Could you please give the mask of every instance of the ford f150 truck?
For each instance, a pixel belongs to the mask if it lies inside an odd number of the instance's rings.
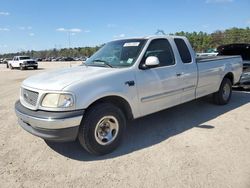
[[[38,65],[37,61],[34,60],[27,56],[15,56],[12,61],[8,61],[8,65],[7,67],[11,68],[9,69],[20,68],[22,70],[29,68],[27,67],[31,67],[35,69],[39,68],[38,67]]]
[[[21,88],[20,100],[16,102],[15,109],[19,124],[27,131],[46,140],[59,141],[70,141],[78,139],[81,145],[90,153],[100,155],[111,152],[119,145],[122,140],[127,120],[138,118],[188,101],[212,94],[216,104],[224,105],[229,102],[232,93],[231,86],[239,81],[242,71],[242,60],[240,56],[224,57],[213,57],[196,59],[196,55],[187,39],[179,36],[150,36],[152,37],[125,39],[109,42],[79,67],[67,68],[35,75],[23,81]]]

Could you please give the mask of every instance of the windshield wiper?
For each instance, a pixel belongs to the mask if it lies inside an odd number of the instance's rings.
[[[99,62],[104,63],[102,64],[112,68],[114,67],[107,62],[107,61],[99,59],[96,59],[91,62]]]

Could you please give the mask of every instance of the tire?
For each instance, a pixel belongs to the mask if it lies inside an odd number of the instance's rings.
[[[12,65],[10,64],[9,63],[9,67],[12,71],[14,69]]]
[[[36,66],[34,66],[34,69],[37,70],[39,68]]]
[[[21,64],[20,66],[20,70],[24,70],[25,69]]]
[[[232,93],[232,83],[228,78],[224,78],[220,86],[219,91],[213,94],[213,99],[214,103],[220,105],[224,105],[228,103],[230,101]]]
[[[9,64],[7,62],[6,64],[6,68],[9,68]]]
[[[85,114],[80,126],[78,135],[78,139],[82,147],[90,153],[96,155],[102,155],[110,153],[116,149],[120,144],[122,140],[125,130],[126,124],[126,120],[124,115],[121,109],[114,105],[109,103],[99,103],[90,108]]]

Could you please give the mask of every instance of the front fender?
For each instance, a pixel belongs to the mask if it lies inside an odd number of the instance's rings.
[[[86,109],[92,104],[98,100],[103,98],[105,97],[109,97],[113,96],[120,97],[127,101],[135,118],[140,116],[140,114],[138,106],[138,102],[136,84],[133,86],[129,86],[125,83],[129,80],[135,80],[135,78],[132,73],[127,73],[129,74],[120,74],[117,76],[111,76],[97,79],[79,82],[64,88],[65,91],[69,91],[73,92],[76,96],[76,109]]]

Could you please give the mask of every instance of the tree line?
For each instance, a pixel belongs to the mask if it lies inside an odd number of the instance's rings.
[[[62,57],[88,57],[90,56],[98,50],[102,45],[98,46],[92,47],[84,47],[68,48],[56,49],[56,48],[48,50],[35,51],[33,50],[17,52],[18,53],[8,53],[0,55],[0,58],[11,58],[15,56],[23,56],[21,55],[29,56],[35,58],[40,58],[44,59],[50,57],[55,57],[53,58]]]
[[[192,46],[196,52],[206,52],[211,49],[214,49],[221,45],[224,45],[234,43],[250,43],[250,29],[249,27],[243,28],[238,28],[234,27],[234,28],[223,30],[225,31],[218,30],[210,34],[201,31],[199,32],[185,32],[183,31],[175,33],[174,35],[186,36],[189,40]]]
[[[234,27],[229,29],[223,30],[218,30],[210,34],[202,31],[198,32],[188,32],[180,31],[182,32],[171,33],[170,35],[186,36],[189,40],[193,47],[196,52],[206,52],[209,50],[217,48],[218,46],[233,43],[250,43],[250,27],[242,28],[238,28]],[[0,58],[7,58],[20,55],[25,55],[30,56],[34,58],[60,57],[80,57],[84,56],[88,57],[98,50],[102,45],[99,46],[91,47],[64,48],[60,49],[53,48],[55,49],[36,51],[32,50],[30,51],[26,51],[14,53],[8,53],[0,55]]]

